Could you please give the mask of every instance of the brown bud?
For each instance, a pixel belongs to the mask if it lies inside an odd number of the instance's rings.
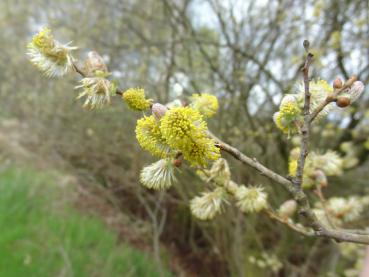
[[[285,219],[286,219],[292,216],[296,212],[297,208],[297,203],[296,201],[291,199],[284,202],[280,207],[278,211],[280,216]]]
[[[333,88],[335,89],[339,89],[342,88],[343,84],[342,80],[338,77],[334,80],[333,84]]]
[[[87,76],[94,76],[94,75],[96,71],[100,71],[105,73],[109,72],[108,71],[107,67],[102,57],[95,51],[91,51],[88,53],[88,57],[85,61],[85,65],[84,66]]]
[[[325,174],[322,170],[315,170],[314,175],[314,177],[318,185],[322,187],[326,187],[328,184],[327,178]]]
[[[173,165],[177,167],[180,167],[182,163],[182,160],[180,159],[176,159],[173,161]]]
[[[337,98],[336,105],[339,107],[343,108],[349,106],[351,102],[349,97],[345,96],[340,96]]]

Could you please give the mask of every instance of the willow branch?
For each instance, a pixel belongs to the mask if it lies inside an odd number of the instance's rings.
[[[269,217],[274,220],[285,225],[289,228],[306,236],[314,236],[314,232],[310,231],[302,226],[300,226],[294,223],[288,218],[283,218],[278,215],[275,211],[273,211],[271,207],[267,207],[263,212]],[[214,183],[215,185],[224,187],[228,193],[235,196],[237,192],[237,188],[240,186],[237,183],[231,180],[225,183],[220,183],[215,180],[211,178],[210,174],[204,170],[201,171],[209,178],[208,181]]]
[[[210,133],[209,135],[213,138],[220,149],[230,154],[230,155],[244,164],[249,166],[255,169],[268,178],[276,183],[281,185],[290,192],[293,197],[297,202],[299,206],[299,213],[307,219],[309,225],[314,231],[315,236],[333,239],[339,242],[344,242],[342,241],[364,244],[369,244],[369,235],[363,235],[356,233],[340,230],[335,230],[323,225],[318,219],[312,211],[306,195],[302,190],[297,188],[291,181],[269,169],[263,165],[254,158],[251,158],[244,154],[236,148],[229,145]]]
[[[335,227],[335,225],[332,221],[330,215],[330,213],[328,209],[326,200],[322,191],[321,185],[318,185],[316,190],[315,192],[319,199],[322,204],[322,205],[326,219],[330,226],[333,228]]]
[[[296,224],[295,224],[288,219],[288,218],[286,219],[281,217],[272,210],[269,208],[268,208],[264,210],[265,215],[266,214],[272,219],[276,221],[285,225],[291,229],[306,236],[314,236],[314,232],[307,229],[303,227],[301,227]]]
[[[312,122],[327,105],[331,103],[336,101],[339,94],[344,91],[348,88],[357,80],[357,76],[354,75],[350,77],[350,79],[341,87],[343,88],[335,89],[333,93],[328,95],[324,101],[311,113],[309,121]]]
[[[340,228],[341,231],[351,233],[365,236],[369,236],[369,231],[365,230],[355,229],[346,229]]]
[[[311,63],[313,59],[313,54],[308,53],[304,65],[302,69],[304,80],[304,87],[305,93],[304,100],[303,115],[304,119],[303,121],[303,125],[301,129],[301,148],[297,168],[296,175],[293,181],[297,188],[301,189],[303,181],[303,174],[305,163],[306,158],[308,154],[308,147],[310,132],[310,102],[311,94],[309,88],[309,68]]]
[[[270,179],[283,186],[289,191],[293,190],[293,187],[290,181],[286,178],[276,173],[263,165],[259,162],[258,162],[256,158],[251,158],[247,156],[240,151],[236,148],[226,143],[220,139],[210,132],[209,131],[209,136],[215,140],[217,146],[222,150],[228,153],[236,159],[245,164],[255,169],[260,173]]]

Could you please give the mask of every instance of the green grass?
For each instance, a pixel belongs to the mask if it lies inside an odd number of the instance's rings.
[[[103,224],[99,218],[83,215],[61,200],[62,195],[50,175],[29,170],[15,168],[0,172],[0,276],[12,277],[35,276],[39,277],[48,276],[104,276],[108,277],[119,276],[161,276],[154,261],[144,253],[125,244],[117,244],[117,236]]]

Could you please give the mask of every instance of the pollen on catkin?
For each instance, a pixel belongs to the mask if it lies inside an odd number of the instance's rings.
[[[31,42],[27,46],[28,51],[27,54],[31,62],[48,77],[61,76],[65,74],[73,68],[73,58],[70,51],[77,49],[77,47],[72,47],[67,44],[62,44],[53,38],[51,31],[49,28],[44,27],[40,32],[33,37]]]
[[[110,103],[110,96],[112,87],[110,81],[104,78],[100,77],[87,77],[80,81],[81,85],[74,87],[77,89],[83,89],[80,93],[77,98],[78,99],[85,97],[85,101],[82,107],[89,109],[102,108]]]
[[[313,151],[310,152],[305,161],[303,176],[303,188],[311,188],[317,185],[327,184],[326,176],[338,176],[342,174],[343,166],[343,160],[336,152],[332,151],[328,151],[324,154],[320,154]],[[292,149],[290,154],[288,168],[290,177],[296,175],[299,156],[300,148],[296,147],[297,148]]]
[[[311,95],[310,102],[310,112],[314,111],[326,98],[330,93],[333,93],[333,87],[328,84],[325,80],[317,80],[313,81],[310,81],[309,86],[309,90]],[[304,101],[305,93],[304,83],[300,83],[297,94],[299,100],[299,104],[301,108],[302,109]],[[331,108],[331,105],[327,105],[319,114],[317,118],[322,117],[328,113]]]
[[[209,118],[213,116],[218,110],[219,106],[217,98],[213,95],[205,93],[201,94],[194,94],[190,97],[191,103],[191,107],[196,110],[202,115],[206,118]]]
[[[151,105],[151,100],[146,100],[145,95],[144,89],[140,88],[130,88],[123,93],[122,97],[123,99],[128,105],[131,109],[139,111],[144,111],[149,109]]]
[[[297,172],[298,162],[298,160],[290,159],[289,162],[288,167],[289,171],[289,175],[291,176],[295,176]]]
[[[251,187],[240,186],[237,190],[235,196],[237,200],[237,205],[240,209],[242,211],[248,213],[260,212],[262,210],[267,207],[267,195],[262,187],[250,186]]]
[[[274,114],[273,119],[277,127],[285,133],[288,134],[296,133],[298,129],[298,123],[301,117],[301,110],[296,99],[294,97],[290,97],[290,95],[286,95],[282,101],[278,112]]]
[[[207,125],[199,112],[189,107],[177,107],[167,111],[160,121],[160,130],[163,137],[169,146],[174,149],[181,151],[185,160],[187,160],[193,166],[205,166],[209,160],[216,160],[220,157],[219,148],[216,147],[214,140],[208,137],[207,133]]]
[[[225,192],[223,188],[219,187],[214,190],[209,192],[203,192],[201,196],[196,197],[191,200],[190,205],[191,213],[197,218],[201,220],[209,220],[214,218],[217,214],[221,213],[222,209],[222,205],[224,198]]]
[[[302,125],[303,121],[302,111],[304,106],[305,92],[304,83],[300,83],[297,87],[296,93],[290,94],[286,94],[283,98],[279,107],[279,111],[273,115],[273,119],[277,127],[283,132],[289,135],[293,134],[298,133],[299,129]],[[329,94],[333,92],[333,88],[324,80],[318,80],[316,81],[311,81],[309,84],[309,90],[311,95],[310,100],[310,112],[316,109],[326,98]],[[320,118],[328,113],[332,105],[327,105],[319,114],[317,118]]]
[[[146,187],[151,189],[160,190],[169,189],[176,180],[174,173],[175,171],[175,167],[170,159],[162,159],[150,165],[145,167],[141,170],[140,177],[140,182]]]
[[[210,174],[209,181],[212,180],[219,185],[226,185],[230,182],[231,178],[231,174],[229,166],[227,160],[223,159],[224,158],[219,158],[218,160],[214,162],[209,172]]]
[[[160,130],[159,126],[159,122],[157,121],[153,115],[141,118],[137,121],[136,132],[136,137],[141,147],[149,152],[153,155],[163,158],[167,157],[170,152],[170,148],[166,141],[163,137]]]

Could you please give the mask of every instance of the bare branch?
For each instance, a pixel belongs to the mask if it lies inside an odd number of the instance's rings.
[[[305,162],[306,158],[308,154],[308,147],[310,132],[310,101],[311,95],[309,89],[309,68],[313,58],[313,54],[308,53],[302,70],[304,78],[304,83],[305,95],[303,111],[304,120],[303,125],[301,129],[301,148],[298,163],[296,175],[293,181],[297,188],[301,188],[303,181],[303,174]],[[309,42],[305,39],[304,44],[305,48],[307,49]]]
[[[282,218],[272,210],[269,208],[263,211],[271,218],[285,225],[291,229],[306,236],[314,236],[314,232],[307,229],[299,226],[300,225],[295,224],[287,219]]]

